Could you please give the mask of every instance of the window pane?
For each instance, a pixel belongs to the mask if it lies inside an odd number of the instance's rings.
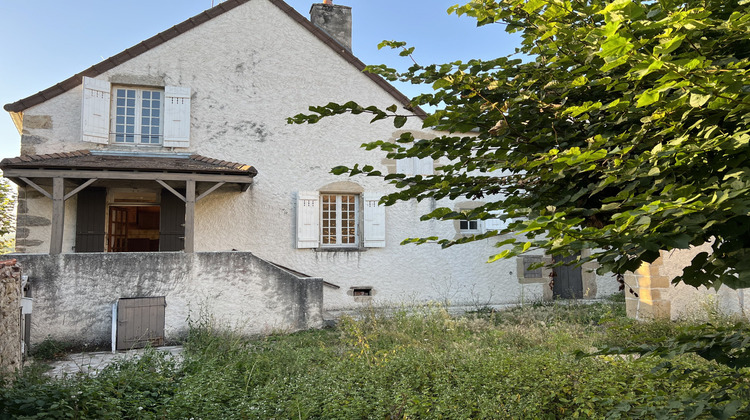
[[[151,96],[151,92],[149,91],[143,91],[142,96],[145,99],[150,99]]]
[[[152,91],[152,99],[157,100],[161,99],[161,92],[159,91]]]
[[[131,89],[127,90],[127,97],[130,98],[135,98],[136,94],[136,92],[137,91]]]

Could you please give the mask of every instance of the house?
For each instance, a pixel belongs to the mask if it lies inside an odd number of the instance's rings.
[[[439,301],[452,305],[477,307],[537,300],[557,294],[584,297],[609,295],[618,289],[612,278],[596,276],[588,267],[571,271],[570,286],[551,291],[548,270],[525,270],[529,263],[547,258],[541,255],[487,264],[486,259],[499,251],[486,241],[441,250],[438,245],[401,246],[406,237],[432,236],[451,237],[475,233],[489,227],[482,221],[420,222],[419,216],[440,205],[466,210],[479,204],[468,200],[407,202],[384,208],[378,199],[395,188],[374,177],[343,178],[329,173],[334,166],[367,163],[387,172],[433,174],[439,164],[428,159],[395,162],[359,146],[372,139],[395,140],[407,129],[420,139],[435,136],[415,117],[399,130],[386,120],[371,124],[365,114],[326,119],[314,125],[288,125],[285,118],[308,111],[310,105],[352,101],[384,107],[394,104],[423,116],[422,110],[410,108],[408,99],[380,77],[362,72],[364,65],[351,52],[351,7],[314,3],[309,21],[281,0],[228,0],[36,94],[5,106],[22,134],[20,157],[2,160],[0,169],[19,186],[17,256],[34,286],[33,337],[94,337],[101,341],[126,321],[109,309],[113,302],[160,297],[153,305],[168,338],[184,330],[188,319],[203,310],[248,333],[316,327],[328,316],[372,303],[393,304]]]

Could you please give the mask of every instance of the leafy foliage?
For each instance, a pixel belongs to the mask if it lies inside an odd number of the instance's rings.
[[[588,258],[600,262],[600,270],[621,273],[638,268],[642,262],[654,262],[662,250],[683,249],[711,241],[712,253],[699,253],[678,280],[692,285],[750,287],[750,166],[748,148],[750,140],[750,16],[746,0],[581,0],[476,0],[450,8],[448,12],[474,17],[479,25],[503,24],[508,32],[521,32],[522,40],[517,56],[425,66],[415,65],[401,73],[383,66],[370,66],[367,70],[389,79],[429,85],[434,91],[413,98],[412,105],[439,108],[423,120],[423,126],[442,132],[432,140],[417,140],[407,132],[395,144],[381,139],[362,145],[368,149],[379,149],[395,160],[413,156],[440,158],[439,174],[431,176],[385,175],[371,167],[338,167],[332,172],[381,176],[401,189],[383,199],[386,204],[412,199],[469,198],[487,202],[465,215],[440,207],[422,219],[490,218],[499,211],[512,222],[506,230],[454,240],[439,239],[443,247],[511,232],[520,234],[496,245],[507,247],[489,260],[502,259],[540,248],[553,255],[573,255],[585,248],[597,250]],[[374,120],[392,118],[396,128],[405,125],[395,106],[383,110],[351,103],[309,108],[314,114],[290,117],[292,123],[313,123],[324,117],[348,113],[372,112]],[[421,243],[439,238],[414,238],[405,242]],[[385,47],[404,48],[403,43],[384,42]]]
[[[337,328],[250,339],[216,327],[208,318],[193,323],[185,344],[182,363],[152,349],[138,359],[116,362],[96,376],[79,375],[58,379],[46,378],[33,368],[18,376],[10,386],[0,387],[0,419],[69,418],[91,419],[128,418],[248,418],[255,419],[278,418],[503,418],[526,419],[581,418],[746,418],[750,413],[750,381],[738,371],[690,355],[676,354],[669,360],[671,369],[662,369],[663,359],[648,355],[638,358],[618,354],[576,359],[575,354],[601,342],[623,347],[657,343],[696,326],[642,323],[623,318],[624,301],[583,304],[532,305],[507,311],[486,311],[463,317],[452,317],[440,306],[409,307],[395,312],[370,308],[354,318],[343,318]]]

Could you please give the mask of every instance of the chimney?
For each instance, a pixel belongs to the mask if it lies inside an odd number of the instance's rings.
[[[313,4],[310,10],[310,19],[313,24],[330,36],[348,51],[352,52],[352,22],[351,7],[332,4],[332,0],[324,0],[324,2]]]

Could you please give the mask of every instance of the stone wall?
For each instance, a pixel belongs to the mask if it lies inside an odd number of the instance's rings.
[[[167,341],[179,339],[188,329],[189,319],[196,321],[206,313],[217,326],[234,330],[244,334],[260,334],[320,327],[322,323],[322,279],[299,277],[247,252],[175,253],[126,253],[46,255],[36,254],[16,255],[34,289],[34,308],[31,325],[31,346],[49,337],[58,340],[83,344],[105,344],[111,341],[112,305],[120,298],[165,296],[166,300],[165,337]]]
[[[682,273],[683,268],[690,264],[695,255],[701,252],[711,252],[711,247],[709,243],[697,247],[693,247],[687,250],[663,251],[661,256],[651,264],[643,264],[636,272],[625,274],[626,291],[626,305],[628,317],[644,320],[660,318],[673,319],[689,319],[708,320],[713,316],[738,316],[747,317],[750,313],[750,305],[744,300],[744,290],[733,290],[723,286],[716,290],[703,287],[697,288],[684,284],[672,285],[671,280]]]
[[[20,319],[21,277],[20,268],[16,263],[16,259],[7,261],[0,261],[0,374],[13,372],[21,367],[21,328]]]

